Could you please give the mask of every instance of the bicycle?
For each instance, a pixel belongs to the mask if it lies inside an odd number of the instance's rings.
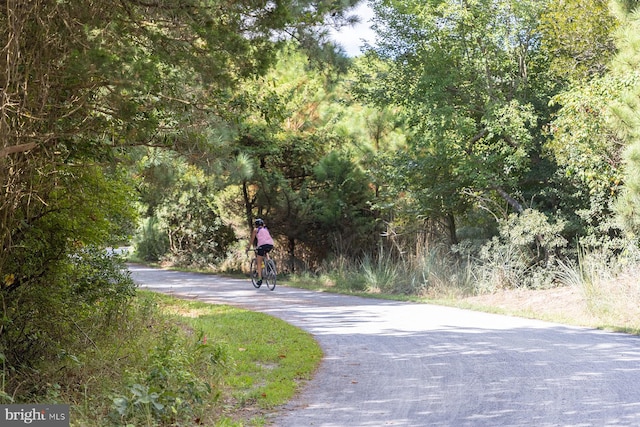
[[[268,289],[273,291],[275,289],[277,278],[277,271],[275,261],[270,258],[268,252],[264,257],[263,261],[262,272],[262,278]],[[250,268],[250,275],[252,283],[255,288],[258,288],[262,285],[258,283],[257,256],[251,259]],[[256,249],[252,249],[253,252],[256,253]]]

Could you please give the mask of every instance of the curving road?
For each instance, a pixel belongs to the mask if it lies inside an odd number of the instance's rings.
[[[254,289],[249,281],[154,269],[131,265],[132,276],[141,287],[209,302],[234,305],[276,316],[313,334],[323,349],[325,357],[316,376],[301,393],[270,421],[277,427],[416,426],[640,426],[640,339],[636,337],[562,325],[423,304],[402,303],[337,295],[280,287],[273,291]]]

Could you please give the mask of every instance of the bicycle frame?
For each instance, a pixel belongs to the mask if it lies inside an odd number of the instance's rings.
[[[260,267],[262,274],[262,279],[270,290],[274,290],[276,285],[277,273],[275,262],[271,258],[267,252],[263,257],[263,261]],[[257,249],[252,249],[254,256],[250,262],[250,276],[252,283],[255,288],[259,288],[262,283],[258,281],[258,265],[257,267],[258,260]]]

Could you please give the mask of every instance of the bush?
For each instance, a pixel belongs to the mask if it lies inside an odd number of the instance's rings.
[[[134,255],[141,260],[148,262],[156,262],[161,260],[164,255],[169,251],[169,240],[166,232],[159,228],[157,217],[147,217],[142,222],[137,234],[134,239]]]
[[[381,247],[375,256],[365,256],[358,260],[351,260],[345,257],[338,257],[329,262],[325,262],[320,273],[322,281],[327,285],[355,292],[383,293],[387,294],[424,296],[436,293],[465,292],[472,288],[473,277],[468,263],[460,262],[457,257],[449,253],[442,247],[437,246],[430,249],[423,248],[419,253],[407,253],[401,258],[394,257],[390,252],[385,252]]]
[[[166,190],[162,199],[154,208],[153,216],[144,221],[135,239],[135,255],[145,261],[157,261],[164,259],[181,266],[209,267],[217,264],[224,260],[232,244],[237,240],[233,229],[221,220],[214,198],[215,191],[214,184],[206,177],[202,171],[192,166],[185,166],[185,170],[178,181],[170,188]]]
[[[535,210],[527,209],[521,215],[513,214],[499,225],[500,234],[484,245],[474,259],[472,268],[477,279],[476,289],[480,292],[490,291],[497,289],[516,288],[520,287],[539,288],[549,287],[555,282],[558,264],[562,251],[566,248],[567,242],[560,234],[564,226],[561,221],[554,224],[549,223],[545,215]]]
[[[222,347],[206,343],[201,335],[195,336],[182,333],[176,327],[163,330],[158,343],[147,356],[146,370],[131,373],[126,381],[128,385],[114,395],[110,417],[114,422],[127,425],[133,424],[189,425],[202,416],[203,402],[214,403],[219,395],[207,380],[221,372],[225,367],[227,356]]]
[[[92,345],[96,337],[106,334],[112,328],[116,328],[135,292],[135,285],[121,259],[95,247],[84,247],[55,265],[56,269],[46,276],[49,281],[19,287],[3,295],[4,311],[2,319],[0,339],[0,356],[5,363],[6,382],[4,392],[11,396],[19,389],[19,399],[28,401],[31,394],[38,394],[46,378],[36,374],[49,365],[63,359],[74,359],[77,353]]]

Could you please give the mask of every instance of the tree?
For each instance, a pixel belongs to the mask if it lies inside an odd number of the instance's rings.
[[[83,302],[69,277],[84,277],[85,258],[80,253],[90,246],[100,251],[105,245],[122,239],[134,217],[131,211],[133,192],[126,176],[119,171],[118,164],[127,160],[128,149],[133,146],[153,146],[176,150],[193,157],[216,148],[219,140],[238,116],[239,106],[232,104],[234,89],[243,81],[266,72],[280,43],[301,33],[305,28],[321,24],[328,13],[340,20],[351,2],[300,1],[288,0],[266,3],[261,0],[162,0],[156,1],[8,0],[0,12],[0,246],[0,297],[3,301],[0,328],[0,357],[10,354],[9,366],[39,361],[58,354],[56,346],[68,343],[59,339],[75,316],[70,307],[91,312],[99,309]],[[109,284],[128,282],[114,273]],[[129,287],[123,286],[122,295],[131,296]],[[113,296],[105,286],[105,299]],[[38,313],[48,313],[40,320]]]
[[[540,148],[542,123],[547,120],[549,92],[545,77],[545,60],[537,54],[540,37],[536,30],[542,5],[535,1],[518,2],[505,0],[445,1],[422,2],[382,0],[374,3],[377,17],[378,46],[368,53],[373,67],[380,60],[386,64],[379,72],[369,72],[370,78],[362,82],[367,93],[366,97],[380,107],[392,103],[401,107],[406,115],[409,150],[396,157],[394,165],[401,171],[397,188],[410,191],[417,216],[424,218],[441,219],[446,222],[450,241],[456,243],[456,217],[461,218],[485,195],[505,201],[515,212],[525,210],[517,197],[523,194],[523,185]]]
[[[136,175],[145,178],[138,181],[139,205],[143,219],[135,240],[135,252],[138,257],[147,261],[167,260],[182,266],[208,267],[215,265],[226,256],[230,246],[236,240],[232,229],[221,220],[216,198],[220,185],[201,168],[188,162],[184,157],[172,152],[150,148],[137,162]]]
[[[354,257],[363,253],[369,253],[376,245],[379,234],[376,220],[377,216],[372,206],[374,199],[373,188],[369,179],[363,171],[349,159],[345,152],[332,151],[322,158],[314,169],[314,181],[320,186],[315,192],[315,209],[312,213],[318,233],[320,246],[325,245],[340,255]]]
[[[563,0],[561,1],[547,1],[545,9],[541,15],[539,28],[542,34],[541,49],[551,58],[550,67],[553,73],[561,79],[580,80],[602,75],[606,70],[608,63],[615,51],[614,35],[618,22],[609,10],[609,0]]]
[[[42,212],[38,206],[49,206],[50,194],[66,190],[62,182],[51,178],[63,164],[112,163],[120,148],[135,145],[156,145],[192,153],[212,145],[211,123],[221,124],[237,116],[236,107],[228,103],[234,87],[243,79],[263,73],[271,63],[279,40],[296,35],[305,28],[321,23],[325,15],[331,13],[341,18],[348,3],[282,1],[266,7],[262,1],[244,0],[230,3],[213,0],[166,0],[151,3],[132,0],[112,3],[102,2],[39,0],[28,2],[10,0],[0,17],[3,53],[0,65],[3,70],[0,130],[2,141],[0,153],[2,188],[0,269],[6,271],[5,257],[11,255],[11,248],[20,246],[19,224],[32,224]]]
[[[239,121],[239,128],[235,150],[237,155],[229,168],[229,183],[239,185],[236,190],[243,201],[245,233],[249,230],[253,218],[260,217],[265,219],[272,233],[287,250],[289,258],[289,268],[294,269],[301,259],[308,266],[317,265],[330,251],[361,251],[365,230],[376,222],[369,206],[364,206],[375,194],[353,155],[356,145],[363,146],[358,130],[349,125],[353,117],[359,115],[358,107],[351,107],[339,67],[317,68],[312,60],[293,43],[279,52],[277,64],[271,72],[252,83],[244,85],[244,90],[237,95],[238,103],[249,106]],[[226,192],[225,201],[227,207],[238,206]],[[358,242],[346,249],[346,245],[336,246],[349,241]]]
[[[306,55],[294,43],[285,47],[278,53],[276,66],[265,76],[247,84],[238,95],[239,102],[248,106],[240,120],[237,140],[234,148],[247,162],[247,168],[232,168],[243,171],[235,177],[240,179],[240,191],[243,201],[246,231],[250,230],[254,218],[261,217],[265,219],[274,236],[284,236],[287,245],[292,269],[296,255],[296,242],[309,233],[311,221],[304,199],[308,183],[313,173],[313,167],[330,147],[332,137],[330,132],[321,133],[316,130],[322,125],[320,106],[327,102],[330,70],[321,71],[314,68]]]
[[[554,97],[553,102],[561,106],[549,127],[551,137],[545,147],[559,166],[558,173],[564,175],[555,181],[556,201],[554,205],[569,222],[566,236],[573,241],[578,241],[583,247],[591,249],[600,248],[619,250],[622,243],[620,227],[614,216],[614,203],[620,192],[623,180],[623,166],[622,162],[624,143],[616,134],[611,124],[612,115],[609,106],[611,100],[619,96],[625,84],[614,76],[609,75],[597,76],[586,82],[578,82],[572,87]]]
[[[636,239],[640,230],[640,216],[638,210],[640,203],[640,183],[638,170],[640,163],[640,122],[638,114],[640,106],[640,75],[638,71],[640,60],[640,52],[638,45],[640,38],[640,18],[637,11],[637,2],[629,1],[620,1],[616,10],[616,14],[622,22],[616,39],[618,52],[612,63],[611,72],[625,86],[612,101],[610,106],[613,113],[613,128],[626,145],[625,154],[624,188],[616,207],[626,231]]]

